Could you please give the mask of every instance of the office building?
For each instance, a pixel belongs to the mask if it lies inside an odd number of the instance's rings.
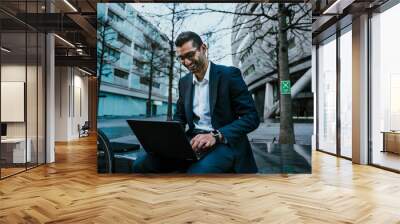
[[[277,15],[277,5],[263,10],[260,3],[243,3],[237,5],[235,11],[237,13],[234,17],[232,26],[233,30],[231,38],[232,46],[233,64],[237,67],[241,69],[244,79],[256,102],[258,112],[261,120],[279,117],[279,80],[277,68],[277,55],[278,47],[275,32],[278,26],[278,21],[266,18],[269,16],[273,17]],[[313,96],[311,90],[311,39],[310,32],[300,31],[295,34],[288,32],[289,48],[289,69],[293,90],[293,116],[296,118],[305,118],[312,119],[313,115]],[[304,16],[307,12],[297,13],[297,17],[303,17],[297,23],[310,23],[310,16]],[[304,10],[310,9],[310,5],[304,4]],[[248,14],[254,14],[259,16],[248,16]],[[263,12],[268,16],[261,16]],[[296,17],[293,21],[298,21]]]
[[[101,83],[99,97],[99,117],[138,116],[146,115],[146,109],[149,95],[150,75],[152,71],[152,115],[167,115],[168,100],[168,66],[169,38],[161,32],[143,16],[129,4],[124,3],[112,4],[106,3],[104,4],[98,4],[98,9],[97,13],[98,19],[98,69],[102,68]],[[179,77],[177,76],[173,78],[172,97],[174,104],[177,99],[177,84]],[[176,71],[180,68],[176,66]],[[181,71],[182,75],[186,74]]]

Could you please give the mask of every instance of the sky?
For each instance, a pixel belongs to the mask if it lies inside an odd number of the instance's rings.
[[[208,14],[197,15],[193,15],[186,19],[181,28],[180,31],[191,31],[202,34],[212,31],[219,30],[223,28],[230,28],[232,25],[233,15],[229,14],[213,13],[206,13]],[[232,66],[231,47],[231,40],[230,29],[228,29],[215,33],[217,34],[212,35],[210,39],[215,41],[209,41],[209,54],[211,61],[220,64]],[[145,17],[149,21],[154,24],[159,24],[158,26],[161,31],[167,34],[171,28],[171,25],[164,19],[155,15],[160,14],[166,14],[170,11],[164,6],[167,4],[161,3],[131,3],[131,5]],[[235,3],[183,3],[183,7],[192,8],[202,8],[206,5],[210,8],[229,11],[233,11],[236,5]]]

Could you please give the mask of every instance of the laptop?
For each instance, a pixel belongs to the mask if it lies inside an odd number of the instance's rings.
[[[137,120],[127,120],[130,127],[144,149],[148,154],[154,155],[170,159],[185,160],[191,160],[195,161],[199,160],[204,157],[208,150],[204,151],[196,152],[192,149],[189,139],[186,134],[180,122],[174,121],[159,121]]]

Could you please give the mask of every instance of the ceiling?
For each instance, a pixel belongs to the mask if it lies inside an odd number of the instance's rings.
[[[31,38],[30,32],[35,33],[51,32],[57,34],[55,41],[56,66],[59,65],[79,66],[95,74],[96,68],[96,8],[97,0],[57,0],[48,1],[47,6],[44,0],[40,1],[20,0],[1,0],[0,5],[0,24],[2,32],[2,45],[12,50],[7,56],[17,59],[25,55],[32,56],[36,50],[36,46],[28,43],[27,55],[25,51],[25,35],[18,35],[18,33],[28,32],[28,42]]]
[[[318,39],[322,39],[326,36],[332,35],[330,34],[336,31],[337,28],[342,28],[347,25],[351,23],[353,17],[357,16],[363,13],[373,12],[378,8],[390,0],[313,0],[312,3],[313,8],[312,29],[313,43],[318,42]]]

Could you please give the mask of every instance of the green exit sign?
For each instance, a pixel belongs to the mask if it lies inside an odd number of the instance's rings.
[[[281,94],[291,94],[291,85],[290,80],[283,80],[281,81],[280,90]]]

